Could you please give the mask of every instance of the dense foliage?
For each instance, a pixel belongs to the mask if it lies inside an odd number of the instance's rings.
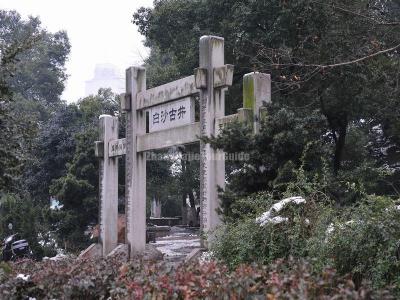
[[[70,45],[66,33],[62,31],[51,33],[42,27],[39,18],[30,17],[25,21],[17,12],[0,10],[0,211],[1,215],[0,230],[0,239],[4,238],[6,234],[10,234],[9,224],[13,225],[13,232],[19,232],[29,241],[36,255],[40,257],[44,254],[48,240],[49,224],[46,214],[49,204],[49,197],[36,197],[46,180],[37,176],[34,185],[27,184],[32,181],[32,167],[37,161],[46,158],[37,155],[35,151],[39,146],[39,137],[46,128],[46,122],[60,108],[65,105],[60,98],[67,77],[64,66],[70,50]]]
[[[345,276],[340,276],[332,269],[328,268],[316,273],[309,264],[303,261],[286,260],[279,260],[268,266],[252,265],[242,265],[229,272],[226,266],[212,262],[199,264],[181,265],[176,269],[172,269],[164,264],[135,261],[123,263],[119,258],[97,261],[77,261],[73,260],[57,261],[48,261],[40,263],[24,262],[17,264],[0,266],[0,296],[9,299],[33,298],[42,299],[105,299],[109,297],[116,299],[265,299],[395,299],[390,290],[373,290],[366,284],[357,290],[351,280]],[[23,275],[25,279],[17,278],[18,273]]]
[[[320,148],[334,177],[359,175],[367,168],[385,166],[392,174],[379,183],[379,193],[395,195],[399,188],[398,154],[399,126],[399,50],[400,36],[399,31],[400,7],[398,1],[360,0],[350,2],[338,0],[321,2],[308,0],[286,1],[277,0],[265,1],[155,1],[153,9],[140,8],[133,16],[133,21],[139,28],[152,52],[147,62],[150,77],[157,83],[191,74],[198,65],[198,40],[201,35],[211,34],[225,37],[225,62],[235,64],[234,84],[228,93],[227,114],[242,106],[240,90],[243,74],[258,70],[272,75],[272,105],[269,109],[267,125],[255,145],[249,135],[236,131],[226,135],[219,147],[235,152],[248,145],[247,149],[253,152],[252,170],[243,182],[249,182],[248,186],[239,185],[245,193],[271,188],[274,181],[282,171],[289,169],[288,162],[297,166],[306,145],[316,142],[315,149]],[[335,191],[339,199],[344,193]],[[319,159],[317,153],[310,160]],[[237,180],[230,185],[235,189]],[[371,182],[371,176],[365,180]]]
[[[264,212],[268,211],[275,202],[271,194],[261,193],[236,202],[231,209],[236,217],[235,221],[228,222],[224,227],[220,228],[213,249],[215,257],[226,262],[232,267],[242,263],[251,263],[255,262],[269,264],[279,258],[295,257],[300,258],[308,258],[317,269],[330,266],[336,269],[340,275],[351,274],[357,286],[364,280],[372,282],[375,287],[394,285],[400,290],[398,279],[400,268],[399,254],[400,228],[400,210],[390,199],[381,197],[368,197],[356,206],[348,207],[338,210],[332,205],[325,203],[321,203],[321,194],[312,194],[305,198],[306,202],[302,204],[291,204],[278,213],[274,211],[276,219],[263,225],[256,221]]]
[[[118,260],[24,262],[0,265],[0,296],[7,298],[139,298],[261,298],[288,298],[389,299],[391,293],[400,295],[400,210],[397,202],[400,195],[400,4],[398,0],[259,1],[255,0],[155,0],[153,9],[141,8],[132,17],[144,37],[151,54],[145,62],[149,88],[191,74],[198,65],[198,40],[201,35],[211,34],[225,37],[225,61],[235,65],[234,82],[227,95],[226,114],[234,113],[242,104],[242,76],[248,72],[259,71],[272,74],[272,103],[264,103],[266,113],[259,133],[254,135],[251,126],[235,122],[223,129],[220,136],[202,140],[228,153],[246,152],[249,160],[227,163],[227,188],[221,195],[221,216],[225,224],[219,229],[212,251],[219,264],[184,265],[175,270],[159,264],[125,263]],[[117,98],[111,91],[105,90],[69,105],[60,99],[66,77],[64,66],[71,48],[65,32],[50,33],[41,27],[39,19],[31,17],[24,21],[17,12],[0,11],[0,238],[10,233],[9,223],[28,240],[37,258],[54,253],[58,247],[74,253],[82,249],[89,243],[85,230],[98,222],[98,168],[92,143],[98,138],[98,116],[105,113],[120,116],[120,135],[124,136],[124,121]],[[188,200],[194,216],[199,199],[199,163],[180,159],[185,153],[198,152],[198,145],[177,147],[177,153],[160,155],[166,160],[148,160],[148,200],[162,200],[164,215],[176,216]],[[279,212],[271,210],[282,198],[301,195],[306,201],[289,205]],[[261,225],[258,218],[267,211],[276,214],[274,221]],[[28,279],[16,278],[19,273],[29,275]],[[120,185],[120,197],[124,196],[124,187]]]
[[[30,152],[34,144],[35,133],[40,129],[41,122],[61,103],[60,96],[64,88],[64,81],[66,77],[64,66],[70,49],[68,38],[65,32],[50,33],[43,29],[38,18],[31,17],[27,20],[22,20],[17,12],[0,10],[0,141],[0,193],[25,188],[21,184],[20,177],[31,158]]]
[[[242,76],[248,72],[259,71],[272,75],[272,103],[264,103],[267,111],[259,134],[253,135],[251,127],[238,123],[226,126],[219,137],[202,140],[229,153],[246,152],[250,160],[227,163],[227,188],[221,195],[221,215],[225,224],[220,231],[214,247],[214,255],[232,267],[244,262],[272,263],[276,258],[307,257],[317,269],[327,265],[335,266],[340,274],[351,273],[357,285],[363,280],[369,280],[377,287],[393,284],[398,287],[399,263],[395,253],[398,249],[398,210],[395,204],[400,195],[399,142],[399,103],[400,3],[396,1],[365,0],[349,1],[333,0],[324,2],[307,0],[285,1],[202,1],[155,1],[153,9],[142,8],[134,14],[133,21],[139,28],[151,50],[147,65],[156,83],[191,74],[198,64],[198,38],[202,35],[217,35],[225,38],[225,61],[235,65],[234,83],[228,92],[226,114],[234,113],[242,105],[241,94]],[[256,223],[256,218],[280,200],[291,196],[303,196],[308,203],[284,209],[283,216],[288,222],[263,226]]]
[[[55,123],[53,128],[56,130],[63,130],[59,133],[64,134],[66,138],[74,140],[74,147],[71,153],[66,154],[64,149],[55,152],[64,155],[72,155],[71,159],[63,167],[67,169],[61,177],[52,177],[50,186],[47,188],[50,194],[57,200],[62,207],[52,212],[53,226],[60,245],[65,249],[69,251],[78,251],[88,245],[89,239],[85,234],[88,226],[97,224],[98,220],[98,162],[94,154],[94,143],[98,138],[98,116],[103,114],[118,115],[119,104],[114,94],[109,90],[100,89],[98,95],[86,97],[82,99],[76,104],[71,104],[66,111],[68,114],[56,119],[59,123]],[[58,163],[62,162],[60,158],[49,155],[47,159],[41,161],[49,165],[54,160]],[[65,122],[69,122],[68,127],[74,131],[64,132],[62,126]],[[75,111],[75,119],[70,117],[68,110]],[[63,147],[63,144],[56,143],[52,147]],[[49,151],[47,147],[42,150]],[[65,139],[57,140],[63,142]]]

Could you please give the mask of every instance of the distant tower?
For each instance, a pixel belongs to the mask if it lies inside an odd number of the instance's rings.
[[[85,82],[85,96],[93,95],[97,95],[99,88],[111,88],[113,92],[118,94],[125,92],[125,79],[121,74],[117,67],[111,64],[96,64],[94,74],[94,78],[90,80]]]

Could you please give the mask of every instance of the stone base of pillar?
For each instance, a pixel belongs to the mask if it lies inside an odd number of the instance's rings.
[[[184,261],[186,262],[184,263],[189,263],[197,261],[201,256],[203,252],[204,252],[208,249],[202,248],[194,248],[186,257]]]
[[[154,245],[146,244],[145,247],[145,251],[142,253],[135,253],[129,258],[132,260],[137,259],[141,259],[145,261],[158,261],[163,260],[164,256]]]
[[[79,254],[78,259],[87,259],[100,258],[102,255],[102,245],[97,243],[92,243],[88,248],[84,250]]]
[[[109,257],[113,257],[117,256],[121,258],[121,260],[128,260],[129,254],[129,248],[127,244],[121,244],[119,245],[106,256]]]

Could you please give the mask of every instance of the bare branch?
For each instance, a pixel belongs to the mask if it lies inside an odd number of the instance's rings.
[[[356,12],[346,8],[334,5],[334,4],[331,5],[322,1],[315,1],[313,2],[321,5],[328,6],[329,6],[333,8],[334,9],[350,14],[366,19],[376,24],[376,25],[385,26],[396,26],[400,25],[400,23],[399,21],[391,22],[381,22],[377,20],[370,16]]]
[[[323,69],[329,68],[333,68],[357,63],[377,56],[387,53],[391,52],[399,48],[400,48],[400,44],[399,44],[395,46],[394,47],[379,51],[369,55],[353,60],[350,61],[333,64],[324,65],[318,64],[271,64],[271,66],[276,67],[288,66],[307,67],[311,67],[315,68],[315,67]]]
[[[337,6],[333,6],[333,8],[347,13],[361,17],[369,20],[372,21],[378,25],[387,26],[395,26],[400,25],[400,22],[380,22],[371,17],[365,15],[349,10],[342,7]]]

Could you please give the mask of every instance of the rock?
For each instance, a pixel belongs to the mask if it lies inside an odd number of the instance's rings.
[[[96,243],[92,244],[88,247],[88,248],[81,252],[79,256],[78,255],[78,259],[86,259],[97,258],[102,256],[102,247],[100,244]]]
[[[194,248],[185,258],[185,263],[193,262],[203,257],[203,255],[206,249],[202,248]]]
[[[156,261],[163,260],[163,256],[162,252],[158,250],[155,246],[148,244],[146,244],[145,251],[143,258],[146,261]]]
[[[127,244],[121,244],[119,245],[106,256],[109,257],[113,257],[117,256],[124,260],[128,260],[129,254],[129,248]]]
[[[64,254],[62,254],[60,253],[53,257],[43,257],[44,262],[45,261],[47,260],[56,261],[64,260],[72,257],[69,256]]]

